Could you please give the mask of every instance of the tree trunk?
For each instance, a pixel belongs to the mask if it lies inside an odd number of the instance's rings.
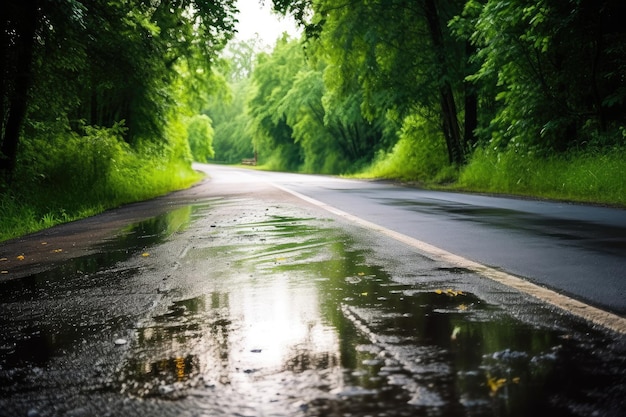
[[[2,138],[4,137],[4,133],[6,118],[6,112],[5,103],[9,88],[9,81],[7,76],[8,68],[7,62],[9,57],[8,50],[9,52],[9,42],[8,27],[9,17],[6,11],[0,17],[0,148],[2,144]],[[0,160],[2,156],[0,153]]]
[[[477,140],[475,132],[478,126],[478,97],[476,87],[470,82],[466,80],[464,83],[464,90],[465,100],[464,111],[465,115],[464,124],[464,141],[466,156],[468,151],[472,150]],[[466,41],[466,59],[468,63],[475,50],[469,41]]]
[[[20,134],[28,103],[28,94],[32,79],[33,52],[38,19],[38,0],[23,0],[12,6],[16,8],[15,43],[8,48],[16,48],[15,80],[13,90],[8,98],[9,104],[7,109],[8,115],[2,139],[0,166],[0,171],[10,183],[16,164],[16,160]]]
[[[425,15],[427,20],[429,32],[433,46],[437,66],[439,71],[438,76],[443,131],[446,141],[448,151],[449,161],[455,164],[460,164],[464,162],[464,156],[462,140],[452,86],[448,80],[448,74],[446,58],[446,53],[441,24],[437,7],[435,0],[425,0],[424,5]]]

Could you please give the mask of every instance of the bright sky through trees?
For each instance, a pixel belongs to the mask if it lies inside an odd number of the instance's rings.
[[[261,5],[260,0],[238,0],[237,5],[240,12],[237,18],[239,22],[236,27],[238,32],[235,39],[243,41],[253,38],[257,32],[261,38],[267,45],[273,45],[278,37],[284,32],[288,32],[291,36],[295,36],[300,32],[296,27],[295,23],[291,17],[283,17],[271,11],[271,1],[266,0],[264,5]]]

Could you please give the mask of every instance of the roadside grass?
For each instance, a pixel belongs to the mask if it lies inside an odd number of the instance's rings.
[[[84,218],[127,203],[146,200],[176,190],[187,188],[204,176],[192,169],[190,160],[178,156],[166,147],[145,146],[139,150],[131,149],[116,133],[106,129],[96,129],[83,136],[65,136],[60,141],[58,137],[49,140],[33,141],[24,145],[21,155],[22,160],[10,187],[0,188],[0,242],[51,227],[55,225]]]
[[[93,184],[92,189],[70,190],[60,187],[53,190],[47,189],[32,189],[28,192],[12,191],[0,195],[0,242],[48,228],[59,224],[77,220],[98,214],[104,211],[121,205],[153,198],[173,191],[187,188],[203,177],[189,167],[175,164],[167,167],[153,168],[147,167],[122,181],[118,178],[108,183]]]
[[[450,188],[463,191],[497,193],[579,202],[626,206],[626,147],[604,151],[572,152],[564,155],[542,158],[526,154],[520,154],[510,151],[503,153],[489,153],[482,150],[475,152],[468,164],[460,170],[458,179]]]
[[[349,176],[353,178],[374,178],[398,180],[408,182],[417,182],[424,186],[453,182],[457,176],[457,169],[447,164],[447,153],[441,134],[436,127],[420,118],[408,116],[400,132],[399,140],[389,152],[379,152],[369,167],[356,174]]]
[[[460,168],[447,164],[445,150],[429,142],[420,145],[414,136],[410,140],[401,138],[392,151],[378,156],[368,169],[350,177],[354,178],[385,179],[396,180],[409,184],[431,189],[500,194],[626,207],[626,147],[619,147],[608,150],[595,150],[577,151],[545,158],[509,151],[498,153],[477,149],[466,165]]]

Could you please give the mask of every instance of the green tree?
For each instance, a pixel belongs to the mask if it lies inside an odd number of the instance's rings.
[[[194,116],[188,121],[187,128],[188,140],[192,155],[194,159],[199,162],[208,162],[208,160],[214,157],[215,153],[212,145],[214,133],[210,118],[204,114]]]
[[[157,141],[167,136],[164,121],[176,105],[169,85],[178,75],[176,64],[190,56],[203,57],[205,68],[211,65],[216,53],[231,36],[234,25],[234,0],[205,1],[201,0],[180,0],[175,6],[166,1],[122,0],[61,0],[51,1],[29,0],[24,1],[8,0],[3,2],[0,20],[0,70],[2,77],[0,88],[1,153],[0,170],[8,177],[14,171],[21,139],[34,137],[54,128],[61,132],[69,126],[77,132],[86,124],[111,127],[124,121],[127,127],[123,134],[129,143],[145,140]]]
[[[490,1],[484,2],[468,1],[463,17],[471,22],[472,40],[478,49],[477,57],[481,66],[474,79],[481,86],[483,98],[486,102],[497,100],[489,124],[482,126],[481,136],[495,147],[522,147],[541,152],[560,152],[589,145],[609,146],[623,141],[623,136],[616,131],[626,123],[626,81],[623,76],[626,71],[626,36],[622,20],[626,10],[624,2],[612,0],[596,1],[534,1],[517,0],[508,2]]]
[[[248,96],[250,81],[246,79],[237,82],[231,85],[231,98],[222,97],[220,98],[215,97],[205,111],[213,121],[214,131],[215,131],[213,144],[215,151],[215,160],[231,163],[237,163],[246,158],[251,158],[254,153],[252,142],[252,135],[249,129],[250,121],[250,117],[246,111],[246,103]]]
[[[325,79],[335,102],[340,103],[342,95],[348,101],[361,100],[359,107],[375,126],[383,126],[377,118],[390,116],[392,124],[399,126],[408,114],[419,114],[427,120],[440,126],[446,143],[450,162],[461,163],[464,159],[467,146],[465,142],[472,139],[473,132],[462,133],[459,121],[464,115],[475,119],[475,112],[464,113],[463,105],[468,104],[471,109],[472,100],[465,100],[464,78],[466,74],[467,53],[464,43],[455,38],[447,25],[448,20],[461,11],[464,3],[459,0],[436,2],[432,0],[413,1],[395,0],[384,2],[343,2],[336,0],[315,0],[310,3],[281,1],[275,2],[278,9],[306,19],[307,13],[301,13],[301,8],[311,7],[314,12],[311,22],[303,22],[323,45],[322,50],[328,55],[329,73]],[[473,130],[475,123],[469,120],[463,125]]]
[[[287,117],[281,106],[282,100],[288,93],[292,86],[296,76],[304,64],[304,57],[301,47],[298,42],[290,42],[286,35],[278,40],[274,49],[271,54],[263,53],[259,55],[252,77],[253,87],[250,99],[247,103],[248,110],[251,117],[251,128],[253,132],[253,144],[260,160],[275,169],[297,171],[303,161],[300,145],[293,140],[293,130],[287,121]]]
[[[303,160],[303,164],[300,168],[303,172],[324,173],[335,173],[340,172],[348,166],[349,160],[342,151],[339,139],[336,135],[339,131],[325,123],[325,111],[322,101],[324,87],[321,71],[305,67],[296,74],[290,89],[282,99],[280,105],[280,111],[284,113],[288,124],[293,129],[293,140],[300,145]]]
[[[228,82],[225,88],[212,90],[209,96],[208,104],[203,110],[212,120],[215,133],[213,142],[216,160],[229,163],[237,163],[246,158],[251,158],[254,154],[250,124],[250,117],[246,110],[246,103],[251,87],[251,76],[258,53],[264,48],[258,37],[249,40],[230,43],[222,55],[224,65],[219,68]]]

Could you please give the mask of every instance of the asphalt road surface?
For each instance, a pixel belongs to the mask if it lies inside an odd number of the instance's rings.
[[[500,269],[620,315],[626,314],[626,210],[577,204],[424,190],[398,186],[384,182],[370,182],[304,175],[238,171],[232,175],[249,176],[251,181],[265,180],[297,192],[371,222],[486,265]],[[217,175],[229,175],[216,167],[209,171]]]
[[[273,173],[219,166],[197,165],[211,177],[188,190],[128,206],[0,244],[0,416],[153,416],[202,417],[210,416],[379,417],[427,415],[444,417],[623,416],[626,395],[626,333],[624,329],[624,210],[420,190],[379,182],[355,181],[329,177]]]

